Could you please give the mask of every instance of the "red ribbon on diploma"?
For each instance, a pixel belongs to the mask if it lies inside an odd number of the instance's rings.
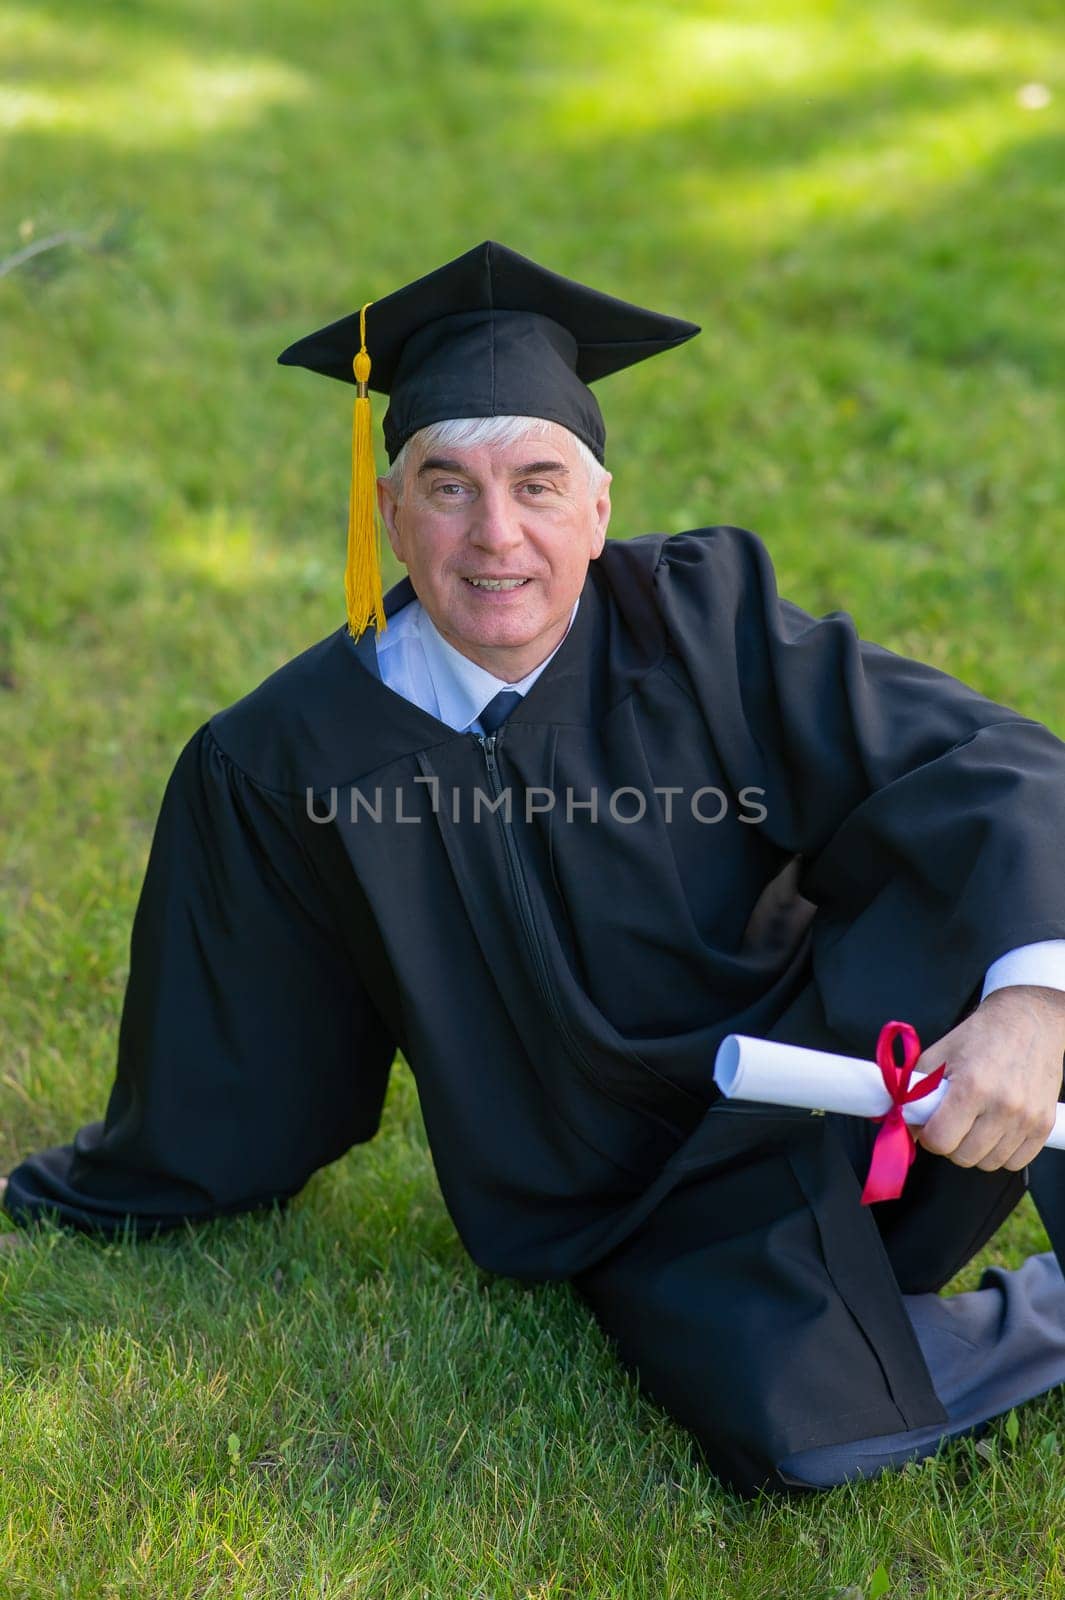
[[[903,1117],[902,1107],[931,1093],[943,1080],[946,1062],[914,1086],[910,1085],[911,1074],[921,1053],[921,1046],[916,1030],[907,1022],[889,1021],[881,1029],[876,1046],[876,1060],[893,1103],[889,1111],[873,1120],[882,1124],[874,1144],[869,1170],[861,1198],[862,1205],[901,1196],[909,1168],[915,1158],[915,1139]],[[894,1049],[896,1038],[902,1040],[903,1060],[901,1067],[896,1063]]]

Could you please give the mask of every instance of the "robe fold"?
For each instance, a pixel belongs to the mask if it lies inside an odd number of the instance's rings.
[[[871,1058],[882,1021],[905,1017],[929,1043],[976,1003],[987,966],[1011,947],[1065,935],[1065,746],[1047,730],[939,672],[860,639],[844,612],[816,618],[778,597],[768,552],[751,532],[723,527],[611,542],[590,569],[575,621],[557,654],[494,739],[455,731],[384,686],[375,670],[373,635],[330,634],[192,734],[167,784],[134,923],[114,1085],[104,1120],[12,1173],[5,1205],[20,1222],[46,1212],[72,1227],[149,1231],[288,1199],[316,1169],[376,1132],[394,1050],[411,1063],[441,1191],[466,1249],[485,1269],[529,1280],[570,1278],[652,1392],[688,1424],[722,1479],[744,1492],[773,1481],[774,1462],[804,1447],[925,1425],[944,1418],[898,1293],[938,1288],[977,1250],[1025,1191],[1025,1174],[962,1169],[920,1151],[903,1200],[865,1208],[837,1119],[722,1102],[710,1076],[718,1042],[734,1030]],[[1061,1173],[1042,1158],[1040,1195],[1060,1211]],[[390,615],[414,595],[406,579],[386,599]]]

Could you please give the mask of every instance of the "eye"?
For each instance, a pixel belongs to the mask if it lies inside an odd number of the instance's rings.
[[[550,485],[538,482],[529,482],[523,485],[526,492],[534,496],[541,496],[549,492]]]
[[[445,497],[452,498],[456,497],[464,491],[464,485],[454,482],[441,482],[434,485],[434,492],[439,494]]]

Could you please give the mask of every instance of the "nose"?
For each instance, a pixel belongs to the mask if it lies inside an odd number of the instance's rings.
[[[495,556],[511,553],[522,545],[524,536],[520,523],[520,507],[516,505],[504,486],[490,484],[483,488],[474,506],[469,533],[471,543],[480,549]]]

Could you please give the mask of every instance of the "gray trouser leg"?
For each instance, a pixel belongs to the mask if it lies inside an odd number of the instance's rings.
[[[948,1424],[800,1451],[778,1464],[784,1481],[824,1488],[856,1478],[865,1478],[934,1453],[941,1441],[973,1431],[986,1421],[1065,1382],[1065,1280],[1053,1252],[1032,1256],[1016,1271],[987,1267],[978,1289],[948,1297],[932,1293],[902,1296],[937,1393],[948,1413]]]
[[[936,1293],[902,1293],[902,1299],[937,1393],[948,1413],[948,1422],[921,1429],[802,1450],[778,1464],[784,1481],[824,1488],[857,1478],[866,1478],[935,1453],[942,1440],[981,1430],[990,1419],[1065,1382],[1065,1279],[1054,1252],[1032,1256],[1016,1271],[987,1267],[976,1290],[948,1296]],[[876,1128],[850,1117],[835,1119],[857,1174],[864,1177]],[[1060,1203],[1061,1174],[1056,1166],[1041,1174],[1048,1194]],[[1048,1169],[1047,1154],[1039,1158]]]

